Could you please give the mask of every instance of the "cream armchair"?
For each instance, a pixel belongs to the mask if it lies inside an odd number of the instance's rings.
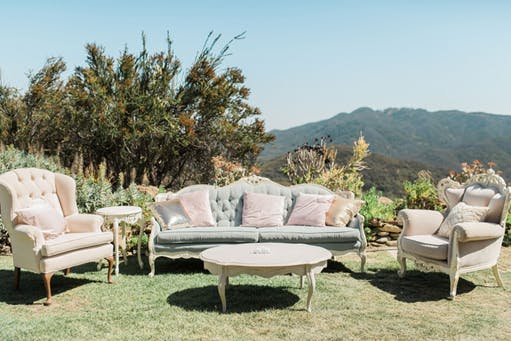
[[[108,278],[110,284],[113,261],[113,249],[112,242],[113,236],[111,232],[102,232],[101,227],[103,220],[100,216],[89,214],[79,214],[76,202],[75,182],[71,177],[41,169],[31,168],[25,168],[10,171],[0,175],[0,192],[1,214],[3,222],[10,236],[12,247],[14,270],[15,288],[19,289],[21,268],[42,274],[47,298],[45,305],[50,305],[52,301],[50,280],[55,272],[61,270],[67,275],[71,267],[90,262],[96,262],[106,257],[109,263]],[[29,207],[37,199],[43,199],[62,215],[66,223],[66,232],[56,238],[46,240],[41,230],[36,226],[17,224],[16,211],[20,209]]]
[[[410,259],[427,268],[443,272],[450,276],[450,300],[456,296],[457,285],[460,274],[491,268],[499,286],[503,287],[497,264],[505,231],[505,224],[510,204],[509,195],[510,191],[502,178],[491,170],[486,174],[476,175],[463,184],[447,179],[441,180],[438,185],[439,196],[441,200],[447,204],[447,210],[443,213],[435,211],[410,209],[401,210],[398,215],[403,224],[403,230],[398,240],[398,250],[397,259],[400,265],[399,276],[404,278],[406,270],[406,259]],[[437,233],[440,226],[452,208],[460,201],[472,206],[482,206],[488,208],[486,216],[483,222],[465,222],[455,225],[449,237],[443,237]]]

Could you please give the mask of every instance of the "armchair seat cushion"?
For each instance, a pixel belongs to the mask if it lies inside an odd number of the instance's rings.
[[[436,235],[416,235],[412,236],[403,236],[401,240],[401,246],[404,251],[409,253],[428,258],[438,260],[447,260],[448,254],[449,239]]]
[[[57,238],[45,241],[41,249],[41,255],[44,257],[48,257],[53,256],[67,252],[81,249],[94,246],[111,243],[113,239],[113,234],[110,232],[92,232],[88,233],[67,233]]]

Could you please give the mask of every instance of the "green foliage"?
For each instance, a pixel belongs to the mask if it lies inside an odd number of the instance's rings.
[[[370,190],[364,193],[361,199],[365,202],[361,209],[360,213],[365,217],[366,224],[370,224],[372,220],[378,219],[386,221],[394,220],[395,216],[396,208],[394,202],[390,203],[385,203],[381,202],[382,193],[378,191],[373,186]]]
[[[115,180],[118,174],[135,174],[134,182],[142,183],[144,178],[158,186],[180,187],[187,182],[210,182],[214,171],[211,159],[220,155],[245,167],[253,165],[264,144],[272,140],[272,136],[265,132],[264,123],[260,118],[260,111],[248,104],[249,90],[244,84],[245,79],[240,69],[222,66],[232,42],[243,37],[236,37],[222,48],[217,49],[220,36],[213,37],[211,33],[190,68],[183,69],[172,48],[172,43],[168,37],[166,51],[151,54],[146,50],[145,36],[142,37],[142,50],[136,55],[125,49],[117,59],[107,55],[104,48],[95,44],[86,45],[86,64],[77,68],[66,80],[63,76],[66,66],[61,58],[49,58],[42,69],[30,76],[28,89],[22,97],[5,87],[0,87],[0,126],[13,128],[2,130],[2,140],[26,151],[43,150],[45,154],[58,155],[64,166],[70,167],[77,158],[82,160],[81,165],[96,170],[103,161]],[[105,190],[100,183],[96,193]],[[101,195],[93,200],[105,200]]]
[[[404,187],[405,197],[399,202],[399,209],[406,208],[436,210],[442,210],[443,206],[439,199],[437,189],[432,180],[430,173],[426,171],[422,171],[418,173],[418,177],[413,181],[405,181],[403,185]]]

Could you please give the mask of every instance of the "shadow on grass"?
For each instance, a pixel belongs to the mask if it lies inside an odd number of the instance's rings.
[[[0,270],[0,302],[4,302],[13,305],[30,305],[39,300],[46,298],[46,295],[43,280],[41,275],[28,271],[21,271],[20,284],[19,290],[15,290],[14,285],[14,271],[10,270]],[[96,282],[95,280],[67,277],[60,272],[55,274],[52,278],[51,282],[52,290],[52,296],[55,296],[61,293],[85,284]]]
[[[450,289],[450,280],[448,275],[437,272],[425,272],[413,270],[407,272],[405,278],[399,278],[395,270],[384,270],[378,269],[374,274],[366,273],[353,273],[351,276],[356,279],[366,280],[371,284],[381,290],[392,294],[396,300],[409,303],[435,301],[443,300],[448,298]],[[469,281],[460,278],[457,287],[457,295],[467,293],[475,289],[476,285]]]
[[[328,260],[327,268],[323,269],[322,272],[325,273],[348,273],[350,274],[355,273],[352,270],[347,267],[342,263],[336,260]]]
[[[227,313],[240,313],[258,311],[269,309],[283,309],[292,306],[301,299],[298,296],[290,292],[284,287],[277,287],[253,285],[231,285],[226,289],[227,307]],[[173,293],[166,299],[169,305],[176,306],[191,311],[221,311],[221,304],[217,288],[217,286],[210,285],[205,287],[191,288]],[[307,295],[307,290],[303,290],[305,298]]]

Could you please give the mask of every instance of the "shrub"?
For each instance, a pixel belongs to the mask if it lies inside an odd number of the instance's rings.
[[[395,210],[396,208],[394,202],[390,203],[385,203],[381,202],[382,193],[379,190],[378,192],[374,186],[369,191],[363,194],[362,199],[366,202],[362,207],[360,212],[365,218],[366,224],[370,224],[374,220],[380,219],[386,221],[394,220],[395,216]]]
[[[439,199],[437,189],[433,182],[431,175],[428,171],[422,171],[418,172],[418,177],[413,181],[405,181],[403,185],[404,187],[405,197],[401,200],[399,202],[397,206],[398,209],[408,208],[417,209],[442,210],[444,208]]]

